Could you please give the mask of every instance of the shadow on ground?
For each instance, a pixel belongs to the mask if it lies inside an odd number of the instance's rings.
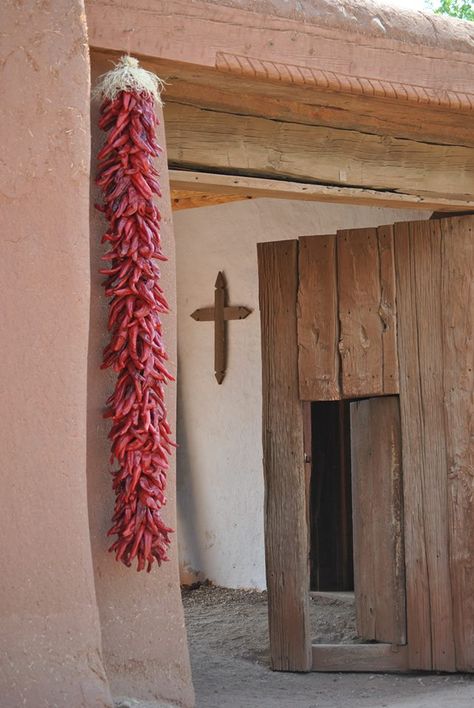
[[[236,591],[202,585],[199,589],[183,591],[183,597],[193,673],[198,708],[447,708],[474,708],[474,675],[437,675],[343,674],[295,674],[272,672],[268,667],[267,611],[266,594],[252,591]],[[320,642],[357,642],[353,603],[344,600],[316,598],[311,607],[313,637]]]

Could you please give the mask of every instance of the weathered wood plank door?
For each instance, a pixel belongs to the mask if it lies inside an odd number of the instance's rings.
[[[265,528],[272,666],[284,670],[413,670],[474,671],[474,217],[460,217],[360,230],[258,246],[262,335],[264,468],[266,489]],[[308,597],[309,591],[307,497],[308,481],[305,477],[303,401],[340,399],[365,399],[351,403],[356,587],[359,635],[377,644],[341,645],[313,645],[311,665]]]

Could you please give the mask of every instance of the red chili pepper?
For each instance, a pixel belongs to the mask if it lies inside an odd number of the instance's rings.
[[[101,240],[111,248],[102,258],[108,265],[100,270],[105,277],[105,294],[110,298],[108,327],[110,332],[110,342],[104,351],[102,368],[112,368],[118,375],[114,392],[108,399],[104,417],[113,419],[109,437],[112,441],[112,457],[119,465],[113,473],[116,499],[112,525],[108,533],[117,537],[110,549],[115,552],[116,558],[127,566],[137,557],[137,570],[150,570],[155,560],[159,565],[166,560],[171,530],[161,521],[160,510],[166,502],[164,491],[172,443],[163,397],[163,384],[174,379],[165,367],[167,357],[162,340],[161,314],[168,312],[168,305],[159,284],[160,272],[152,259],[167,260],[161,249],[159,225],[161,216],[152,200],[154,195],[161,195],[154,162],[159,150],[155,137],[156,118],[153,98],[121,91],[114,100],[105,99],[102,105],[99,126],[109,132],[104,146],[98,154],[99,168],[97,183],[103,193],[104,205],[97,208],[104,213],[110,225]]]

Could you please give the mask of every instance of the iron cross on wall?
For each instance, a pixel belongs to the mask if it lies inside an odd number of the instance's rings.
[[[214,321],[214,340],[215,344],[214,355],[214,363],[215,375],[218,385],[222,383],[226,373],[227,353],[226,321],[244,319],[251,313],[251,310],[243,306],[227,306],[227,293],[225,277],[223,273],[219,271],[215,284],[215,292],[214,307],[201,308],[194,311],[190,316],[197,321]]]

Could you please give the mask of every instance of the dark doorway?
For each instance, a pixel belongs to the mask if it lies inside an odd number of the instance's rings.
[[[352,522],[351,467],[350,448],[350,401],[331,401],[329,402],[312,402],[311,407],[312,464],[310,490],[310,549],[311,571],[310,575],[311,591],[354,591]]]

